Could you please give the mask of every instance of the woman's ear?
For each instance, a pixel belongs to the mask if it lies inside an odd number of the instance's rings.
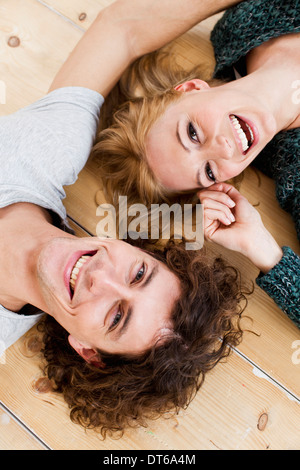
[[[192,79],[174,87],[175,90],[183,92],[187,92],[196,90],[200,90],[209,89],[210,87],[207,82],[204,81],[199,79]]]
[[[104,368],[106,366],[105,365],[102,361],[99,354],[95,349],[87,347],[84,345],[71,335],[69,335],[68,339],[69,343],[82,358],[88,363],[96,367],[100,368]]]

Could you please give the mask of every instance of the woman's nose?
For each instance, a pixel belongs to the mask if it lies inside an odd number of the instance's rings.
[[[224,136],[222,135],[218,135],[215,139],[215,155],[225,160],[230,160],[233,156],[234,152],[234,148],[232,143]]]

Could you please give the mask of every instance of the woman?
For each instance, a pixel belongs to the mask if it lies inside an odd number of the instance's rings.
[[[130,87],[136,78],[140,78],[138,91],[144,88],[145,97],[133,99],[117,112],[112,127],[100,133],[94,152],[100,162],[100,168],[107,194],[115,198],[119,194],[126,194],[147,204],[160,200],[171,201],[200,190],[199,197],[205,208],[205,234],[207,238],[246,254],[262,271],[257,282],[299,326],[299,257],[286,247],[282,251],[273,238],[261,227],[260,236],[253,234],[243,215],[246,211],[253,213],[244,200],[227,186],[215,185],[239,174],[256,158],[259,167],[276,180],[278,201],[293,215],[299,237],[300,176],[299,161],[300,135],[300,102],[299,95],[300,57],[300,15],[299,2],[272,0],[267,2],[250,0],[242,3],[227,12],[216,26],[212,34],[212,39],[216,52],[216,78],[233,79],[233,66],[246,75],[237,80],[210,85],[199,78],[199,71],[193,70],[188,76],[181,71],[164,73],[154,69],[155,58],[144,59],[133,67],[124,89],[129,97],[135,96]]]

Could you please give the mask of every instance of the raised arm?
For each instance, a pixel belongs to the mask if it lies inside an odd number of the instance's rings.
[[[184,0],[116,0],[114,3],[102,10],[77,45],[54,79],[49,91],[66,86],[80,86],[92,89],[106,96],[130,63],[140,56],[150,52],[161,47],[182,34],[199,22],[208,17],[241,2],[241,0]]]
[[[237,251],[245,256],[264,273],[268,272],[281,260],[283,253],[276,241],[263,224],[260,214],[236,188],[229,184],[225,183],[217,183],[204,190],[201,190],[198,194],[204,209],[204,231],[206,239],[210,240],[223,246],[231,250]]]
[[[299,273],[300,267],[300,257],[288,247],[280,247],[271,234],[265,227],[257,210],[232,186],[226,183],[219,183],[197,193],[204,208],[204,230],[206,239],[213,241],[227,248],[243,254],[261,271],[256,282],[296,324],[300,328],[299,295],[300,291]]]

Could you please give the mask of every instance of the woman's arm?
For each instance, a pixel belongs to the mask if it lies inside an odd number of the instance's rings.
[[[261,272],[266,273],[272,269],[281,259],[283,254],[281,249],[274,238],[265,227],[258,212],[238,190],[231,185],[226,183],[218,183],[198,193],[200,200],[203,205],[204,213],[204,234],[207,239],[215,242],[229,249],[239,252],[248,258]]]
[[[118,80],[125,69],[138,57],[161,47],[185,32],[199,22],[204,19],[235,4],[240,3],[241,0],[193,0],[133,0],[117,0],[99,13],[96,19],[77,45],[54,79],[49,91],[66,86],[80,86],[92,89],[106,96]]]
[[[256,282],[276,303],[290,318],[300,328],[300,257],[288,247],[281,248],[264,226],[257,210],[231,185],[224,183],[219,183],[199,192],[199,197],[204,209],[204,231],[206,239],[213,241],[227,248],[242,253],[261,271]]]

